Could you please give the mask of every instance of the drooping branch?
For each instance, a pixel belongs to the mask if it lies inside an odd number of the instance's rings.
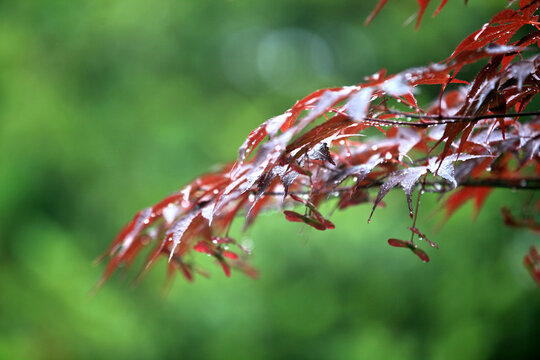
[[[160,257],[168,258],[169,275],[179,270],[190,280],[194,269],[192,253],[200,252],[213,256],[228,276],[232,266],[250,275],[256,274],[244,258],[227,249],[228,245],[236,245],[242,252],[246,251],[229,234],[232,221],[244,213],[249,227],[265,209],[303,207],[303,213],[284,210],[286,220],[303,223],[319,230],[334,229],[334,224],[320,213],[319,206],[330,197],[337,197],[339,210],[367,203],[375,210],[389,192],[396,187],[403,189],[413,223],[409,230],[433,245],[416,226],[420,198],[413,205],[413,193],[418,189],[428,192],[444,193],[455,190],[444,203],[448,216],[466,201],[473,198],[478,210],[493,188],[507,188],[525,191],[540,190],[540,111],[524,111],[540,90],[540,54],[524,59],[521,52],[540,43],[540,32],[531,32],[531,25],[537,26],[539,0],[520,0],[520,10],[505,9],[464,40],[444,62],[389,75],[383,70],[357,85],[318,90],[300,100],[284,113],[268,120],[252,131],[239,149],[238,159],[216,172],[200,176],[181,190],[136,214],[115,239],[106,253],[110,258],[103,279],[107,278],[120,266],[129,266],[144,247],[153,246],[145,265],[146,270]],[[441,86],[440,96],[427,108],[420,107],[415,97],[416,88],[427,85]],[[485,60],[487,64],[468,82],[455,80],[462,67]],[[409,248],[426,263],[429,256],[412,241],[389,239],[389,245]],[[413,109],[407,112],[388,107],[395,102]],[[522,29],[529,32],[518,41],[511,40]],[[448,90],[447,85],[468,84],[456,90]],[[382,135],[375,135],[367,129],[379,129]],[[514,218],[513,224],[530,224]],[[402,121],[404,117],[418,121]]]

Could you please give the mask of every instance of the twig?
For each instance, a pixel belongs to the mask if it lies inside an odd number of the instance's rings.
[[[462,182],[457,186],[478,187],[503,188],[518,190],[540,190],[540,178],[523,178],[519,179],[510,179],[506,180],[498,179],[473,179]],[[287,194],[301,195],[333,193],[340,193],[349,191],[354,188],[359,189],[367,189],[383,185],[383,181],[375,181],[364,185],[357,185],[313,192],[311,191],[292,191]],[[425,182],[425,186],[424,190],[429,192],[444,193],[453,190],[445,181],[436,181],[434,182]],[[285,192],[265,192],[264,196],[283,196]]]
[[[435,119],[438,121],[423,121],[419,122],[379,119],[367,117],[364,118],[365,121],[381,123],[381,124],[396,125],[419,127],[425,128],[426,127],[444,124],[468,122],[476,122],[481,120],[502,118],[509,117],[540,116],[540,112],[504,113],[506,114],[495,114],[476,116],[442,116],[425,114],[427,115],[421,115],[405,113],[388,110],[391,113],[402,117],[406,117],[418,119]]]

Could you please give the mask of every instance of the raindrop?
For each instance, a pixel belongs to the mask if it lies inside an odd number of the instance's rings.
[[[148,245],[150,242],[151,238],[153,235],[148,234],[151,236],[149,237],[144,236],[140,238],[141,244],[144,245]]]
[[[246,253],[251,253],[252,249],[253,251],[254,245],[253,240],[249,238],[247,238],[243,240],[241,244],[242,248],[243,248],[248,252]]]

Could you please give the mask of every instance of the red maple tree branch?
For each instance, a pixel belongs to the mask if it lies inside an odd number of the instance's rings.
[[[468,200],[473,200],[478,211],[493,188],[508,188],[532,191],[540,189],[540,111],[529,108],[540,89],[540,54],[523,59],[523,52],[537,49],[540,42],[537,11],[540,0],[521,0],[517,10],[508,8],[499,12],[486,24],[463,40],[446,61],[389,75],[383,70],[357,85],[317,90],[300,100],[286,112],[268,120],[252,131],[239,149],[238,159],[214,173],[202,175],[180,190],[136,214],[115,239],[105,254],[109,261],[101,282],[105,280],[120,266],[129,266],[144,247],[153,247],[144,266],[145,271],[159,258],[168,258],[169,275],[179,269],[189,281],[195,270],[193,253],[200,252],[213,256],[229,277],[231,266],[253,276],[257,273],[242,257],[228,249],[236,245],[241,253],[246,251],[229,234],[231,223],[240,214],[245,214],[245,227],[250,226],[264,209],[288,209],[296,205],[304,211],[283,210],[288,221],[301,222],[320,230],[334,229],[334,224],[319,211],[320,204],[331,197],[337,198],[339,210],[367,202],[373,207],[372,214],[390,190],[399,186],[405,192],[412,221],[411,240],[388,239],[389,245],[408,248],[424,262],[430,261],[427,253],[414,242],[415,235],[436,247],[416,226],[422,192],[454,192],[444,201],[448,217]],[[528,227],[537,231],[539,227],[534,219],[540,204],[538,199],[525,218],[517,219],[507,211],[503,213],[505,222],[512,226]],[[415,96],[417,88],[426,85],[440,85],[440,97],[426,106],[419,104]],[[463,82],[456,77],[464,66],[487,61],[471,81]],[[524,262],[535,279],[540,279],[540,259],[532,249]],[[417,26],[429,1],[421,1]],[[450,83],[462,85],[457,89],[447,90]],[[381,0],[374,15],[386,4]],[[374,135],[368,129],[377,129],[381,135]],[[418,189],[416,204],[411,200]],[[447,2],[443,0],[437,13]]]

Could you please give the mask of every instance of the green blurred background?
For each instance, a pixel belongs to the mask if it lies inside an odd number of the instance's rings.
[[[440,250],[428,250],[432,261],[425,265],[405,250],[389,248],[386,238],[407,236],[408,216],[403,192],[389,194],[387,209],[379,209],[368,226],[369,204],[332,215],[336,230],[319,233],[285,221],[279,213],[262,216],[251,230],[237,238],[254,240],[253,264],[261,271],[257,281],[236,272],[228,280],[217,266],[211,266],[212,279],[198,278],[191,284],[178,277],[168,296],[161,296],[165,264],[160,264],[135,288],[119,273],[94,296],[88,294],[104,269],[91,263],[135,212],[157,201],[217,164],[232,160],[245,136],[262,121],[287,109],[297,100],[318,88],[353,84],[384,66],[390,73],[444,59],[465,36],[481,26],[508,1],[471,1],[468,7],[453,0],[435,20],[429,16],[438,4],[432,3],[418,32],[402,23],[417,10],[415,1],[392,1],[368,28],[362,23],[377,1],[341,0],[326,1],[244,0],[135,0],[0,1],[0,359],[274,359],[278,358],[319,359],[498,359],[538,358],[540,294],[521,265],[523,255],[537,239],[530,232],[513,230],[503,226],[499,210],[503,203],[519,208],[523,193],[497,190],[474,222],[470,204],[463,208],[438,233],[432,216],[438,208],[435,196],[425,197],[420,227],[440,244]]]

